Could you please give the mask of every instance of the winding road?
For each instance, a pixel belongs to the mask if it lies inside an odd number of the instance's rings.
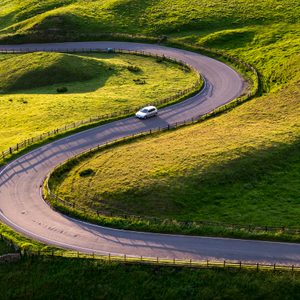
[[[60,51],[90,49],[119,48],[117,49],[146,51],[155,54],[164,54],[192,65],[202,74],[206,82],[205,89],[197,95],[185,101],[161,110],[158,117],[144,121],[133,118],[129,118],[103,125],[65,138],[51,143],[32,151],[8,164],[0,173],[0,219],[13,229],[27,236],[44,243],[82,252],[104,254],[108,253],[135,256],[186,259],[197,259],[240,260],[250,262],[291,264],[300,265],[300,244],[204,237],[173,235],[127,231],[107,228],[72,219],[52,210],[44,201],[41,194],[41,186],[45,177],[56,166],[67,159],[97,145],[122,137],[160,127],[204,114],[230,101],[242,93],[244,86],[243,79],[232,69],[223,63],[201,55],[183,50],[154,45],[120,42],[85,42],[79,43],[11,45],[0,46],[0,51],[12,50],[17,51],[54,51]]]

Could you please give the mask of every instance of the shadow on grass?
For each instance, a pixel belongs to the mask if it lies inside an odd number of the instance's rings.
[[[299,187],[300,177],[300,139],[297,139],[293,144],[275,143],[270,147],[262,149],[239,153],[239,158],[231,160],[225,163],[213,165],[200,173],[198,168],[192,169],[184,176],[175,176],[157,175],[152,182],[141,187],[137,186],[128,190],[117,193],[107,193],[101,194],[97,202],[97,194],[94,198],[90,209],[97,209],[105,213],[152,216],[163,218],[169,218],[181,220],[205,220],[231,223],[282,226],[292,227],[299,224],[300,211],[299,207],[300,191]]]

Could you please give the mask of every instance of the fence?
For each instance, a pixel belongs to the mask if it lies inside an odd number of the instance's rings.
[[[261,82],[259,73],[254,66],[240,59],[221,50],[200,46],[196,46],[176,40],[171,38],[172,39],[166,39],[166,41],[164,41],[164,44],[171,46],[182,48],[192,51],[198,52],[207,55],[222,58],[229,62],[230,62],[236,65],[253,74],[255,79],[254,82],[252,94],[255,95],[259,93],[260,87]]]
[[[300,228],[290,228],[283,226],[254,225],[252,224],[231,224],[219,222],[213,222],[204,220],[198,221],[185,221],[166,219],[162,219],[155,217],[131,215],[129,214],[106,214],[99,210],[94,210],[78,205],[76,201],[69,202],[56,195],[50,190],[49,183],[49,179],[62,167],[69,163],[73,166],[72,161],[79,160],[92,153],[118,144],[145,136],[150,135],[169,130],[175,129],[179,127],[193,124],[199,121],[200,116],[199,118],[192,119],[167,125],[166,127],[161,127],[144,132],[134,134],[129,137],[124,137],[98,146],[85,152],[79,154],[59,165],[49,174],[45,180],[45,184],[47,191],[47,195],[44,195],[44,199],[52,204],[53,200],[59,203],[67,209],[75,210],[78,209],[88,216],[99,217],[112,217],[124,219],[130,221],[146,221],[151,224],[160,225],[174,225],[182,229],[186,229],[200,227],[218,227],[229,230],[237,230],[249,232],[264,232],[283,233],[291,235],[300,235]]]
[[[96,262],[133,264],[148,265],[154,265],[174,267],[202,268],[211,269],[221,268],[224,269],[228,269],[232,268],[241,270],[272,271],[279,271],[300,272],[300,265],[275,264],[277,263],[271,264],[255,262],[249,262],[225,260],[208,260],[186,259],[178,259],[174,258],[172,259],[156,257],[130,256],[132,255],[117,255],[109,253],[104,255],[93,253],[81,253],[76,251],[62,250],[53,250],[49,251],[45,250],[38,250],[18,249],[22,259],[33,257],[50,258],[59,257],[94,260]]]
[[[87,119],[78,121],[39,135],[25,140],[1,152],[0,153],[0,159],[4,160],[8,156],[38,142],[45,140],[47,138],[52,137],[58,134],[62,134],[67,132],[81,127],[85,125],[93,125],[91,124],[111,119],[115,119],[127,116],[134,113],[142,107],[140,105],[139,107],[135,107],[121,111],[109,114],[98,116],[94,116]],[[171,62],[176,63],[195,72],[197,75],[197,81],[192,86],[166,98],[150,103],[150,105],[161,106],[172,103],[186,97],[191,94],[200,90],[202,86],[202,77],[196,69],[192,66],[180,60],[165,56],[153,55],[152,53],[143,51],[136,51],[117,49],[110,50],[114,53],[128,54],[139,55],[148,57],[152,57],[159,59],[167,60]],[[77,52],[108,52],[108,50],[98,49],[97,50],[89,49],[84,48],[84,49],[73,50],[71,49],[67,49],[63,51],[59,51],[55,49],[49,50],[55,52],[64,52],[68,53]],[[2,51],[2,53],[14,53],[12,54],[21,53],[25,53],[39,51],[37,50],[30,51],[29,49],[18,51]]]
[[[224,105],[216,109],[209,115],[211,116],[216,115],[230,108],[232,108],[250,99],[254,96],[258,94],[260,87],[260,78],[259,74],[255,68],[249,64],[231,55],[219,50],[191,45],[169,39],[165,36],[156,38],[143,36],[143,39],[150,42],[157,41],[161,41],[167,45],[180,47],[215,56],[222,57],[231,62],[244,68],[244,69],[253,73],[255,78],[252,89],[245,96],[239,97],[230,103],[230,105]],[[102,121],[124,117],[131,114],[140,109],[140,107],[134,107],[134,108],[110,114],[106,114],[101,116],[93,116],[88,119],[75,122],[53,130],[25,140],[1,152],[0,153],[0,160],[2,160],[16,152],[29,146],[53,136],[67,132],[86,125],[96,124]],[[184,90],[174,95],[158,101],[151,103],[152,105],[159,106],[167,104],[183,98],[200,88],[201,80],[201,76],[194,67],[185,63],[185,62],[164,56],[153,55],[152,53],[143,51],[136,51],[117,49],[112,49],[113,52],[140,55],[166,59],[187,67],[192,70],[197,72],[199,78],[195,84],[190,88]],[[99,49],[84,48],[80,49],[65,49],[64,51],[52,49],[46,51],[72,53],[85,52],[107,52],[107,50]],[[16,54],[40,51],[39,49],[34,50],[24,49],[21,51],[15,51],[13,50],[1,51],[1,53],[9,53]],[[136,36],[134,35],[120,35],[126,38],[135,40]],[[119,34],[105,33],[104,36],[115,37],[119,37]],[[201,117],[202,120],[206,119],[207,115]]]

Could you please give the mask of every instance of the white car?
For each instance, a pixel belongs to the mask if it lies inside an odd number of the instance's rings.
[[[149,106],[145,107],[140,110],[136,113],[136,117],[140,119],[146,119],[157,115],[158,113],[158,111],[156,107],[152,106]]]

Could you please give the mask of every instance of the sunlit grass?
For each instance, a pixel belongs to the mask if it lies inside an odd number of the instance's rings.
[[[92,210],[107,213],[143,215],[190,220],[210,220],[237,223],[297,226],[300,214],[299,207],[299,138],[300,134],[299,123],[300,106],[298,101],[300,93],[298,85],[293,85],[288,88],[252,101],[222,116],[204,123],[164,134],[102,152],[76,166],[64,179],[55,192],[71,202],[79,203]],[[80,176],[80,172],[87,169],[93,169],[96,174],[86,177]]]
[[[4,65],[8,62],[17,62],[10,72],[6,72],[9,67],[1,69],[2,79],[0,86],[11,85],[16,88],[28,87],[38,83],[38,78],[42,76],[43,82],[59,80],[57,84],[26,90],[13,90],[0,95],[0,151],[12,145],[23,140],[73,122],[95,116],[113,113],[166,98],[175,94],[184,88],[191,87],[197,80],[197,75],[193,72],[188,72],[177,65],[166,61],[159,63],[154,59],[131,55],[95,54],[85,55],[41,54],[27,55],[19,57],[0,55],[0,64]],[[56,90],[63,86],[68,87],[68,92],[64,94],[58,94]],[[139,72],[128,71],[128,66],[136,66],[140,68]],[[78,81],[92,76],[91,80]],[[137,84],[137,79],[146,84]],[[64,82],[64,78],[67,78],[70,82]],[[17,67],[24,64],[23,68]],[[28,77],[33,80],[28,82]],[[52,59],[47,60],[48,55]],[[92,59],[91,63],[88,58]]]

